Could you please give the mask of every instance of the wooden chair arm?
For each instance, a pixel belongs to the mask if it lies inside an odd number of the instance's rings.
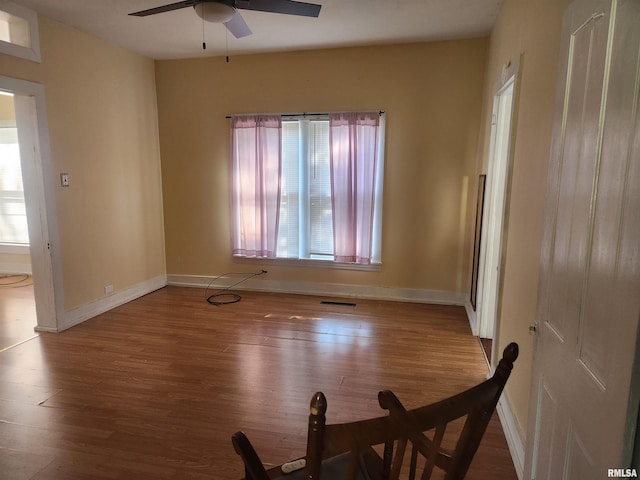
[[[243,460],[245,467],[245,480],[270,480],[270,477],[267,473],[258,455],[249,440],[243,432],[239,431],[232,435],[232,443],[236,452]]]

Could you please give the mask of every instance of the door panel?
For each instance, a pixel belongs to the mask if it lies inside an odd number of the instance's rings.
[[[557,438],[553,435],[555,434],[554,427],[557,423],[558,405],[557,401],[551,392],[547,383],[541,378],[539,393],[540,393],[537,409],[539,413],[537,420],[540,424],[536,430],[539,436],[546,439],[545,443],[536,442],[536,456],[539,460],[535,466],[539,468],[539,473],[532,472],[533,477],[546,480],[552,479],[552,454],[557,448]]]
[[[595,467],[595,463],[584,446],[578,434],[573,428],[574,425],[570,425],[569,429],[570,433],[570,443],[568,447],[569,451],[569,464],[568,466],[569,478],[573,480],[580,480],[590,478],[593,474]]]
[[[547,316],[545,321],[556,331],[560,338],[576,337],[577,320],[580,314],[580,291],[582,287],[580,280],[584,275],[588,245],[590,222],[590,202],[593,192],[593,180],[597,165],[598,125],[602,94],[604,58],[606,51],[599,43],[606,45],[608,18],[603,16],[580,26],[573,34],[573,40],[569,52],[569,67],[566,91],[566,110],[561,128],[565,133],[564,144],[558,153],[560,183],[557,204],[557,213],[549,289],[549,310],[564,314]]]
[[[640,308],[640,132],[638,128],[640,69],[640,3],[633,0],[581,0],[573,3],[565,14],[556,112],[551,152],[538,307],[539,336],[536,340],[530,422],[525,465],[525,477],[540,479],[606,479],[607,469],[628,466],[623,443],[627,418],[638,406],[629,404],[630,386]]]

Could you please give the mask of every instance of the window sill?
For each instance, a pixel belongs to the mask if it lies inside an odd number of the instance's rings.
[[[351,263],[343,263],[325,260],[305,259],[281,258],[276,259],[270,258],[254,258],[235,256],[233,258],[243,263],[250,264],[270,265],[274,266],[291,267],[317,268],[324,269],[350,270],[361,271],[372,271],[376,272],[382,270],[382,264],[369,264],[367,265]]]

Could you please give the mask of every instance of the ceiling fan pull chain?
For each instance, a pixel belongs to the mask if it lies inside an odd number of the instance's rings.
[[[225,39],[226,57],[226,63],[229,63],[229,57],[228,38],[228,29],[225,29]]]
[[[204,14],[202,17],[202,46],[203,50],[206,50],[205,33],[205,25]],[[204,4],[203,7],[204,9]]]

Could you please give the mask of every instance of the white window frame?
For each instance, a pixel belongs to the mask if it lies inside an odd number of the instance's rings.
[[[38,16],[36,12],[6,0],[0,0],[0,11],[5,12],[9,14],[26,20],[29,26],[29,33],[31,46],[27,47],[0,40],[0,53],[33,61],[39,63],[41,60],[38,21]]]

